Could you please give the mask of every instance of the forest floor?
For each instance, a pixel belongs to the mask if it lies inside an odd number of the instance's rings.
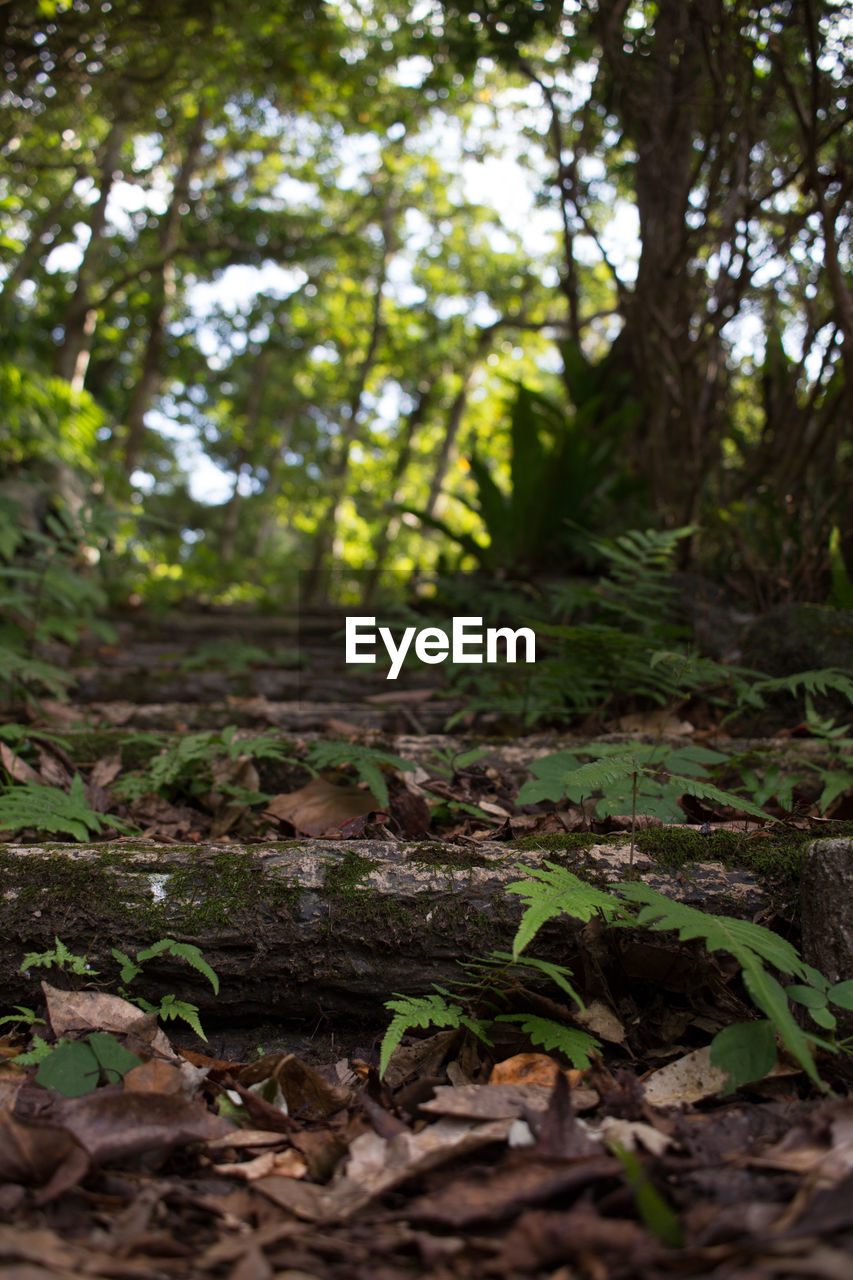
[[[16,1061],[32,1044],[29,1027],[6,1023],[0,1052],[0,1271],[7,1280],[90,1277],[142,1280],[474,1280],[652,1280],[700,1275],[721,1280],[853,1276],[853,1108],[846,1056],[820,1053],[812,1076],[782,1051],[773,1070],[730,1094],[707,1052],[714,1034],[755,1014],[733,959],[663,932],[604,928],[599,916],[567,935],[542,930],[543,958],[570,957],[576,1002],[532,972],[453,998],[461,1024],[410,1029],[380,1077],[380,1046],[392,1015],[382,1004],[399,992],[413,999],[495,948],[511,948],[521,904],[491,920],[518,868],[568,867],[602,891],[619,880],[645,884],[685,903],[755,921],[800,944],[798,885],[812,840],[850,833],[849,823],[817,821],[804,812],[772,825],[711,803],[693,803],[681,824],[638,823],[635,842],[624,814],[598,820],[587,803],[517,803],[530,763],[578,743],[577,734],[512,732],[496,718],[446,720],[461,707],[433,677],[404,676],[393,689],[371,668],[343,671],[340,636],[327,617],[301,637],[277,619],[202,615],[122,626],[120,643],[93,649],[83,661],[70,702],[45,703],[14,750],[4,739],[3,766],[18,781],[72,788],[79,776],[92,810],[134,824],[133,835],[105,825],[74,844],[45,843],[26,828],[0,848],[7,889],[0,995],[46,1019],[31,1030],[65,1046],[38,1066]],[[103,985],[112,947],[133,956],[168,933],[184,949],[197,944],[220,978],[218,996],[201,963],[161,951],[151,977],[123,974],[149,1001],[194,998],[208,1038],[202,1041],[180,1021],[161,1023]],[[596,741],[706,745],[785,768],[791,737],[732,742],[711,726],[637,716],[614,723]],[[143,867],[151,897],[186,862],[214,870],[158,916],[118,914],[95,896],[97,877],[116,873],[125,909]],[[526,1034],[537,1016],[595,1036],[599,1046],[586,1069]],[[38,959],[21,976],[10,956],[57,947],[40,993]],[[480,1039],[464,1026],[497,999],[507,1017]],[[392,911],[429,891],[419,938]],[[233,868],[246,866],[238,897]]]

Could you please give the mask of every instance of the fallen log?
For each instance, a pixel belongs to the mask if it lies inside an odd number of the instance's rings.
[[[522,911],[519,896],[504,892],[523,866],[536,867],[549,858],[602,885],[627,878],[628,844],[609,840],[582,851],[524,850],[490,841],[459,844],[308,840],[259,845],[170,845],[121,839],[101,844],[0,846],[4,891],[0,907],[0,1004],[33,1004],[33,979],[44,975],[56,984],[56,970],[19,973],[22,955],[51,949],[57,936],[74,953],[87,955],[94,984],[112,984],[117,969],[111,947],[131,954],[166,936],[197,945],[221,979],[218,997],[201,974],[168,956],[157,957],[133,984],[133,992],[156,1002],[168,991],[218,1017],[315,1021],[324,1015],[350,1019],[373,1016],[393,993],[420,994],[461,975],[457,960],[482,957],[494,949],[509,950]],[[633,872],[660,891],[708,909],[751,917],[767,905],[764,892],[749,874],[712,862],[692,864],[688,875],[666,872],[642,855],[636,855]],[[534,954],[574,966],[585,961],[579,922],[563,916],[537,937]]]

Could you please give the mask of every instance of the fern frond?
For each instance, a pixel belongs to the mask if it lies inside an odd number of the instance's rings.
[[[505,891],[518,894],[526,900],[526,908],[513,942],[513,958],[518,958],[542,927],[550,920],[562,914],[586,921],[598,912],[608,920],[621,913],[621,905],[614,896],[583,881],[566,869],[546,861],[540,868],[521,868],[529,878],[508,884]]]
[[[12,832],[31,827],[40,832],[71,835],[76,841],[86,841],[92,832],[99,833],[107,826],[126,831],[127,826],[114,816],[97,813],[88,803],[81,777],[76,774],[67,793],[60,788],[32,782],[19,783],[4,789],[0,796],[0,830]]]
[[[752,693],[761,698],[764,693],[786,692],[795,695],[801,688],[806,695],[825,694],[831,691],[841,693],[853,704],[853,677],[844,668],[830,667],[804,671],[781,677],[758,680],[752,685]]]
[[[202,953],[198,947],[192,944],[180,943],[170,938],[164,938],[137,953],[136,960],[137,964],[141,964],[154,957],[165,953],[183,960],[208,979],[216,995],[219,991],[219,980],[216,973],[204,958]]]
[[[498,1015],[495,1021],[499,1022],[520,1024],[521,1029],[533,1042],[548,1051],[555,1050],[564,1054],[575,1068],[583,1070],[591,1065],[590,1054],[601,1048],[600,1042],[588,1033],[533,1014],[516,1013]]]
[[[397,998],[385,1002],[385,1007],[397,1014],[389,1025],[381,1044],[379,1071],[380,1079],[384,1075],[393,1053],[408,1030],[413,1027],[427,1028],[431,1026],[457,1028],[463,1025],[464,1014],[461,1006],[449,1002],[442,994],[434,994],[417,997],[402,996],[398,994]]]
[[[516,959],[509,953],[498,951],[493,951],[489,959],[498,964],[512,964],[515,971],[531,970],[547,978],[566,993],[579,1007],[580,1011],[584,1011],[585,1006],[584,1002],[569,980],[572,972],[566,966],[534,957],[526,956],[520,959]]]
[[[682,775],[670,774],[669,781],[680,785],[685,793],[701,798],[708,799],[720,804],[733,807],[739,811],[747,813],[765,822],[774,821],[765,811],[756,804],[734,793],[727,791],[701,779]]]
[[[389,802],[387,785],[380,768],[383,764],[398,770],[411,771],[416,766],[396,755],[357,744],[342,742],[314,742],[308,753],[310,764],[319,769],[349,766],[355,768],[359,778],[367,786],[380,808],[386,808]]]
[[[636,923],[657,930],[676,930],[681,940],[701,939],[709,952],[723,950],[732,955],[742,967],[744,983],[756,1004],[773,1022],[786,1047],[817,1084],[819,1079],[806,1038],[791,1014],[784,990],[778,982],[764,967],[764,961],[783,973],[793,974],[808,981],[809,970],[794,947],[772,931],[751,922],[724,916],[710,916],[683,903],[677,902],[638,882],[616,885],[616,890],[623,900],[642,904]]]

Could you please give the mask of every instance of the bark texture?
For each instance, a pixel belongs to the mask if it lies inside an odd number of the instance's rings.
[[[246,847],[231,844],[183,846],[120,840],[98,845],[5,846],[0,855],[5,890],[0,907],[0,1003],[32,1003],[32,979],[18,973],[22,955],[52,949],[56,935],[74,952],[86,954],[97,973],[92,982],[110,982],[117,969],[109,953],[112,946],[131,953],[165,936],[197,944],[221,978],[218,997],[202,976],[181,962],[158,958],[132,988],[153,1002],[169,991],[219,1017],[318,1021],[325,1015],[344,1018],[375,1017],[392,993],[421,994],[460,975],[457,960],[509,949],[521,912],[520,898],[503,890],[519,876],[519,864],[535,866],[551,856],[597,884],[625,879],[629,849],[606,843],[578,853],[520,850],[493,842],[462,845],[376,841],[296,841]],[[634,862],[644,881],[676,898],[750,916],[765,905],[764,895],[750,876],[710,862],[692,867],[690,877],[669,876],[639,855]],[[541,931],[534,954],[576,967],[586,962],[579,923],[566,917]]]

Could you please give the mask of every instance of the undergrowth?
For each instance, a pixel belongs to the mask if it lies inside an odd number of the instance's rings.
[[[472,991],[470,982],[461,982],[455,992],[436,987],[433,994],[423,998],[397,996],[385,1005],[395,1014],[382,1042],[380,1071],[383,1075],[397,1046],[410,1027],[466,1027],[485,1040],[491,1023],[517,1020],[534,1044],[561,1051],[575,1067],[585,1068],[598,1043],[586,1032],[550,1019],[519,1014],[472,1015],[469,1009],[494,1008],[496,992],[506,988],[507,967],[523,962],[536,967],[571,997],[581,1014],[584,1005],[570,983],[571,972],[563,966],[538,962],[524,954],[547,922],[564,915],[586,922],[595,916],[608,927],[676,931],[681,941],[701,941],[709,952],[724,951],[738,963],[746,991],[763,1017],[724,1028],[711,1042],[711,1064],[728,1074],[728,1091],[765,1075],[776,1061],[776,1037],[818,1087],[824,1088],[812,1053],[816,1046],[836,1053],[850,1042],[836,1039],[837,1019],[830,1007],[853,1010],[853,980],[832,984],[804,960],[790,943],[760,925],[731,917],[711,915],[668,898],[641,882],[618,884],[611,892],[591,886],[566,869],[546,862],[541,868],[525,869],[525,878],[507,885],[507,891],[522,897],[525,906],[510,957],[494,956]],[[801,1005],[826,1035],[804,1031],[791,1013],[789,1000]],[[775,974],[798,979],[785,988]],[[467,989],[467,1005],[459,998]]]

